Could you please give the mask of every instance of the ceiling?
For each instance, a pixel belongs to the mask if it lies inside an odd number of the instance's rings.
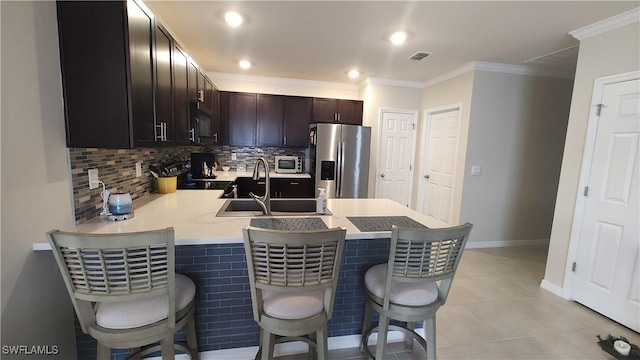
[[[567,33],[637,7],[638,1],[237,1],[174,1],[146,0],[145,2],[169,29],[179,42],[206,72],[211,72],[325,81],[356,84],[368,77],[408,81],[427,81],[475,61],[544,67],[549,70],[572,72],[575,68],[578,41]],[[222,20],[227,10],[239,11],[246,20],[239,28],[231,28]],[[393,46],[387,37],[396,30],[408,31],[407,41],[402,46]],[[420,62],[407,59],[419,51],[425,51],[432,54]],[[254,65],[248,70],[240,69],[237,63],[242,59],[249,59]],[[355,67],[362,73],[359,79],[348,79],[347,72]]]

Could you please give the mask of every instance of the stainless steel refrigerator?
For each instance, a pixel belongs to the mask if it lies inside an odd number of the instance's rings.
[[[368,193],[369,164],[371,135],[371,128],[362,126],[318,123],[310,125],[308,156],[308,170],[315,179],[316,194],[318,193],[317,188],[326,188],[327,198],[366,198]]]

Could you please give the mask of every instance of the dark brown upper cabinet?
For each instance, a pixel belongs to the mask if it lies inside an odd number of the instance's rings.
[[[189,104],[188,71],[189,67],[188,54],[178,46],[174,44],[173,53],[174,86],[173,109],[173,114],[175,137],[175,143],[178,145],[187,145],[191,143],[191,131],[189,113],[190,109]]]
[[[331,99],[323,98],[313,98],[313,122],[322,123],[338,123],[356,125],[362,125],[363,109],[363,102],[358,100]]]
[[[261,146],[281,146],[283,141],[283,113],[284,97],[280,95],[275,95],[257,94],[257,137],[256,145]]]
[[[57,6],[59,40],[67,138],[67,147],[131,148],[137,145],[143,146],[155,142],[154,82],[154,43],[155,29],[153,15],[133,1],[102,1],[82,2],[58,1]]]
[[[302,148],[308,146],[308,137],[309,125],[312,121],[313,98],[307,97],[286,96],[284,100],[283,131],[283,147]]]
[[[256,115],[257,95],[253,93],[236,93],[230,92],[228,95],[228,111],[227,115],[228,131],[228,145],[235,146],[254,146],[256,142]]]
[[[166,29],[158,23],[155,28],[155,54],[154,59],[155,75],[155,127],[156,132],[154,141],[157,143],[145,144],[136,143],[136,146],[145,145],[153,146],[160,143],[173,145],[176,138],[176,132],[174,128],[174,96],[173,39]],[[139,129],[138,124],[134,122],[134,128]]]

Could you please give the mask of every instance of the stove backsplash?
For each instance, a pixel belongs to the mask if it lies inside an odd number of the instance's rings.
[[[190,154],[197,152],[213,152],[216,156],[216,161],[221,165],[229,165],[232,171],[236,171],[239,166],[244,166],[247,171],[252,171],[256,159],[260,157],[266,157],[272,171],[274,167],[274,156],[279,155],[291,155],[304,157],[306,148],[297,149],[270,147],[239,147],[223,146],[215,147],[186,146],[182,147],[160,148],[110,149],[82,148],[69,148],[69,153],[73,192],[75,218],[76,224],[80,224],[100,215],[102,200],[100,196],[102,188],[94,189],[89,189],[87,171],[96,167],[99,171],[99,179],[104,182],[109,192],[126,192],[130,193],[134,202],[134,210],[138,199],[149,193],[158,191],[155,180],[148,171],[148,165],[160,165],[179,160],[190,160]],[[135,165],[139,161],[142,166],[142,177],[135,178]],[[236,160],[231,160],[232,153],[236,153]]]

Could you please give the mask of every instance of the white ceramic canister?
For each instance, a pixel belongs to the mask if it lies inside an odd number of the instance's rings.
[[[108,201],[109,212],[114,215],[124,215],[128,214],[132,212],[132,199],[129,193],[114,193],[110,195]]]

